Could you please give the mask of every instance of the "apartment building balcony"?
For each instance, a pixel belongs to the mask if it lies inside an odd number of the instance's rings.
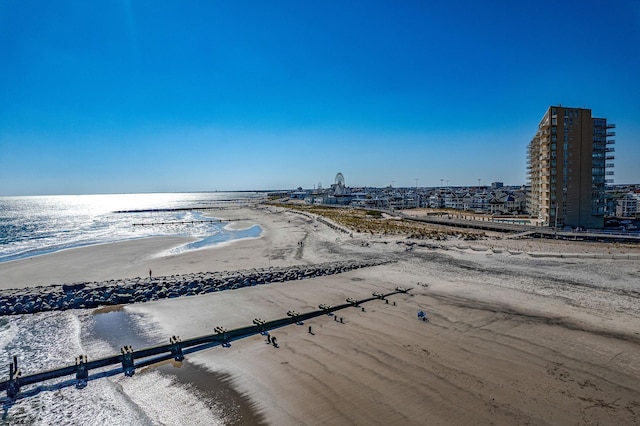
[[[609,129],[616,128],[616,124],[612,123],[607,123],[606,128]]]
[[[613,160],[615,159],[615,155],[608,155],[604,158],[607,160]]]
[[[616,132],[606,132],[606,137],[612,137],[616,135]]]
[[[615,144],[615,140],[611,139],[612,140],[608,140],[607,139],[606,144],[609,145]]]
[[[615,147],[607,147],[605,150],[605,152],[615,152]]]

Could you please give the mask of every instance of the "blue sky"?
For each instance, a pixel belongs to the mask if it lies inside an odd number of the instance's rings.
[[[617,125],[615,183],[640,183],[640,3],[636,1],[462,1],[440,2],[414,1],[108,1],[102,2],[1,0],[0,13],[0,195],[58,194],[303,188],[331,184],[337,171],[343,172],[348,186],[415,186],[438,186],[441,178],[453,185],[492,183],[523,184],[526,180],[526,147],[548,105],[586,107]]]

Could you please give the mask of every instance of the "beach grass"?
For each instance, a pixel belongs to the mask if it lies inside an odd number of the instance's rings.
[[[311,206],[292,203],[272,203],[275,205],[297,211],[321,216],[353,232],[375,235],[394,236],[404,236],[411,239],[425,239],[444,240],[450,238],[459,238],[467,240],[474,240],[484,237],[484,232],[463,230],[436,225],[417,222],[393,216],[378,210],[317,206]]]

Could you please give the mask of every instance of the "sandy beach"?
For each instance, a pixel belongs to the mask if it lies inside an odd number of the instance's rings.
[[[339,312],[343,324],[328,315],[274,331],[280,347],[276,349],[259,336],[236,342],[229,348],[216,348],[187,356],[186,363],[226,376],[233,387],[251,401],[252,406],[269,425],[317,424],[640,424],[640,247],[631,245],[526,239],[513,241],[494,234],[473,242],[450,238],[445,241],[415,240],[393,235],[346,234],[310,217],[273,206],[230,212],[230,217],[247,217],[264,228],[261,237],[175,255],[161,254],[187,241],[176,238],[157,238],[87,247],[0,264],[0,287],[8,288],[143,276],[163,275],[309,264],[348,259],[383,258],[394,262],[342,274],[125,306],[125,312],[145,315],[157,335],[190,337],[210,333],[218,324],[229,329],[249,325],[253,318],[277,319],[292,309],[302,312],[316,309],[319,303],[340,304],[347,298],[364,298],[376,291],[391,291],[401,285],[413,291],[366,304],[365,311],[353,307]],[[427,312],[429,323],[417,319],[419,310]],[[244,221],[229,226],[245,227]]]

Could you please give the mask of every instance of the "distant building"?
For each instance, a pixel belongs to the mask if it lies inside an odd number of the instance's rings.
[[[491,189],[493,190],[503,188],[504,185],[503,182],[492,182],[491,185]]]
[[[638,196],[631,192],[629,192],[617,200],[616,211],[616,216],[619,217],[629,218],[633,218],[637,217],[638,213]]]
[[[300,190],[295,191],[290,193],[289,196],[292,199],[305,199],[309,194],[309,192],[308,191],[304,191],[300,189]]]
[[[595,228],[602,228],[604,224],[605,198],[605,183],[610,182],[604,177],[613,175],[613,164],[607,161],[613,160],[613,140],[608,138],[616,134],[610,131],[616,125],[608,124],[606,118],[593,118],[589,109],[550,106],[538,125],[538,131],[528,146],[528,176],[531,189],[527,206],[530,213],[540,219],[548,226],[565,226]]]
[[[429,197],[428,206],[432,208],[443,208],[444,206],[444,198],[439,194],[441,193],[434,193]]]

